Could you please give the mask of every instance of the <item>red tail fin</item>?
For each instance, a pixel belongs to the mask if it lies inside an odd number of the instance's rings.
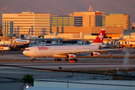
[[[104,27],[103,30],[102,28],[100,32],[92,44],[97,45],[102,45],[102,44],[105,34],[106,29]]]

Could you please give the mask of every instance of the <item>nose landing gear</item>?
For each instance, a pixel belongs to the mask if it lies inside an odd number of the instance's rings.
[[[33,61],[37,59],[33,57],[32,58],[31,56],[31,61]]]

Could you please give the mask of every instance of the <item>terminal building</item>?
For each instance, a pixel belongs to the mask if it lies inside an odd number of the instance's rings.
[[[65,34],[69,33],[76,34],[83,33],[85,35],[97,35],[101,29],[101,28],[105,28],[107,29],[106,36],[109,37],[119,37],[123,34],[123,30],[125,29],[129,29],[129,16],[125,14],[113,14],[103,15],[103,13],[98,11],[94,12],[74,12],[73,15],[69,15],[68,17],[71,18],[74,18],[72,22],[72,25],[66,24],[64,24],[65,19],[63,18],[66,18],[67,16],[65,16],[61,17],[61,24],[56,23],[58,24],[55,25],[51,24],[52,25],[51,28],[51,32],[54,33],[65,33]],[[49,23],[56,22],[56,21],[49,19],[52,21]],[[59,18],[59,16],[54,17],[57,18]],[[59,21],[58,19],[57,21]]]
[[[77,27],[82,26],[82,17],[77,16],[73,17],[75,16],[67,16],[69,15],[65,16],[64,15],[62,16],[58,15],[60,16],[57,15],[53,16],[55,15],[51,15],[50,18],[50,33],[52,33],[52,27],[57,27],[57,33],[59,33],[59,28],[60,29],[62,30],[60,33],[64,33],[64,27]]]
[[[82,18],[82,26],[85,27],[89,27],[98,26],[102,26],[102,17],[103,13],[98,11],[94,12],[73,12],[73,16],[81,16]]]
[[[109,15],[104,15],[104,20],[102,21],[105,21],[103,26],[110,27],[123,27],[123,29],[129,29],[130,25],[129,26],[130,22],[130,18],[129,15],[125,14],[107,14]]]
[[[13,31],[13,34],[17,34],[19,36],[28,34],[28,30],[31,29],[31,35],[43,36],[46,35],[52,35],[52,33],[62,34],[66,34],[68,33],[72,34],[76,34],[80,35],[80,33],[84,34],[97,35],[102,27],[107,29],[107,31],[106,35],[109,37],[120,37],[123,33],[124,29],[129,29],[129,22],[130,24],[129,18],[130,20],[129,15],[123,14],[113,14],[103,15],[103,12],[98,12],[100,11],[93,12],[93,11],[91,12],[73,12],[73,14],[65,15],[52,15],[45,13],[24,12],[20,13],[3,13],[2,16],[2,24],[3,34],[4,36],[8,36],[12,34]],[[10,22],[13,22],[13,29],[11,32],[10,26]]]
[[[19,33],[19,35],[24,35],[28,34],[29,29],[31,29],[31,34],[34,35],[46,35],[50,33],[50,14],[45,13],[41,13],[27,12],[23,12],[21,13],[3,13],[2,16],[2,22],[3,32],[4,34],[2,35],[6,36],[10,34],[10,23],[12,20],[13,24],[13,34]],[[5,29],[7,32],[9,33],[5,33]],[[6,28],[3,27],[7,26],[6,27]]]

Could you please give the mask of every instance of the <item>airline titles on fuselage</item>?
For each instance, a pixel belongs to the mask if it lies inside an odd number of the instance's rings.
[[[39,50],[48,50],[50,48],[48,47],[38,47]]]

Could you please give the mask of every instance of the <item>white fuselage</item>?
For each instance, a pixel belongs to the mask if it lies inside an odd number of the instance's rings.
[[[13,43],[15,42],[24,43],[29,43],[31,41],[29,40],[25,40],[19,39],[15,39],[14,38]]]
[[[73,46],[36,46],[27,48],[24,52],[23,50],[23,54],[30,57],[66,57],[66,55],[62,53],[73,54],[77,52],[84,52],[91,51],[95,51],[99,49],[99,45],[75,45]]]
[[[69,59],[77,57],[75,56],[81,53],[85,53],[92,52],[94,53],[90,53],[93,55],[91,56],[96,56],[100,54],[96,52],[93,51],[95,51],[99,50],[99,45],[101,45],[102,44],[105,33],[105,30],[107,29],[101,29],[101,30],[98,35],[94,41],[91,45],[80,45],[64,46],[38,46],[26,48],[23,52],[23,54],[32,58],[37,57],[54,57],[58,58],[61,57],[65,57],[67,60],[67,58]]]

